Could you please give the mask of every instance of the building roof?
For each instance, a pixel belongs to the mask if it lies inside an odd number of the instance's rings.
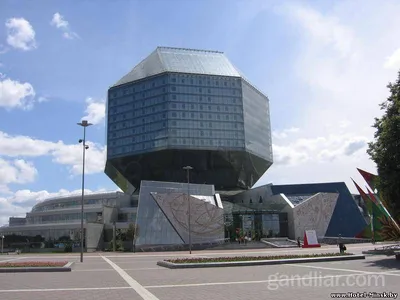
[[[223,52],[204,50],[165,47],[158,47],[151,54],[136,66],[126,75],[119,80],[113,87],[145,78],[151,76],[167,72],[183,73],[209,75],[213,75],[239,77],[243,77],[236,67],[228,59]]]

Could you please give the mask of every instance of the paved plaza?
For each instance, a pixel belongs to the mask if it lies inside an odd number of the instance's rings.
[[[184,299],[202,300],[221,299],[298,299],[331,299],[331,293],[400,292],[400,262],[391,257],[379,256],[369,256],[364,260],[286,265],[193,269],[168,269],[155,265],[158,260],[174,257],[187,257],[189,253],[163,253],[85,253],[84,263],[79,263],[79,254],[57,255],[49,254],[15,255],[0,256],[0,261],[65,260],[75,262],[72,272],[62,273],[10,273],[0,274],[0,300],[39,300],[78,299],[82,300],[97,299],[131,299],[175,300]],[[193,252],[192,256],[202,257],[242,255],[267,255],[293,253],[330,252],[338,251],[336,247],[329,246],[318,249],[295,249],[287,250],[275,249],[224,251],[203,251]],[[358,255],[364,250],[374,248],[370,245],[350,245],[347,250]],[[372,298],[371,294],[364,298]]]

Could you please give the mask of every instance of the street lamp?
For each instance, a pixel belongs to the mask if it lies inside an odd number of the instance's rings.
[[[79,143],[82,143],[83,148],[83,152],[82,173],[82,189],[81,210],[81,237],[80,241],[81,245],[80,261],[82,264],[83,260],[83,255],[84,229],[84,225],[83,227],[84,219],[84,188],[85,168],[85,152],[89,147],[86,143],[86,127],[87,127],[93,124],[90,123],[89,124],[87,120],[82,120],[81,122],[76,124],[83,127],[83,139],[79,139]]]
[[[188,221],[189,239],[189,251],[191,255],[192,250],[191,231],[191,213],[190,194],[190,170],[194,169],[192,168],[194,167],[188,166],[182,168],[187,171],[187,192],[188,210]]]
[[[4,240],[5,236],[3,234],[1,237],[2,240],[1,245],[1,252],[3,255],[4,244]]]

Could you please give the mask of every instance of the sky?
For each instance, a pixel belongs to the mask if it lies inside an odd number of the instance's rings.
[[[382,114],[378,105],[388,97],[387,84],[396,79],[400,64],[400,17],[400,1],[377,1],[367,0],[357,1],[189,0],[119,0],[21,1],[0,0],[0,224],[6,224],[9,216],[23,216],[35,204],[46,198],[66,195],[81,192],[82,149],[78,141],[83,135],[82,128],[76,123],[85,118],[93,124],[87,131],[88,145],[85,184],[87,192],[107,191],[119,189],[103,172],[106,154],[105,103],[107,90],[158,46],[206,49],[223,51],[247,78],[269,97],[273,135],[274,164],[255,185],[321,182],[345,182],[351,191],[355,192],[350,177],[363,184],[356,167],[375,173],[376,167],[366,154],[367,144],[374,138],[373,119]]]

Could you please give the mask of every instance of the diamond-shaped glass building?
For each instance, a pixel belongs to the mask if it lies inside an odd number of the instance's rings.
[[[132,192],[139,188],[142,180],[173,182],[186,182],[186,174],[182,167],[189,165],[193,167],[190,176],[190,183],[215,185],[215,190],[248,189],[263,175],[273,162],[269,108],[269,99],[245,79],[222,52],[176,48],[159,47],[108,90],[107,115],[107,154],[106,173],[124,192]]]

